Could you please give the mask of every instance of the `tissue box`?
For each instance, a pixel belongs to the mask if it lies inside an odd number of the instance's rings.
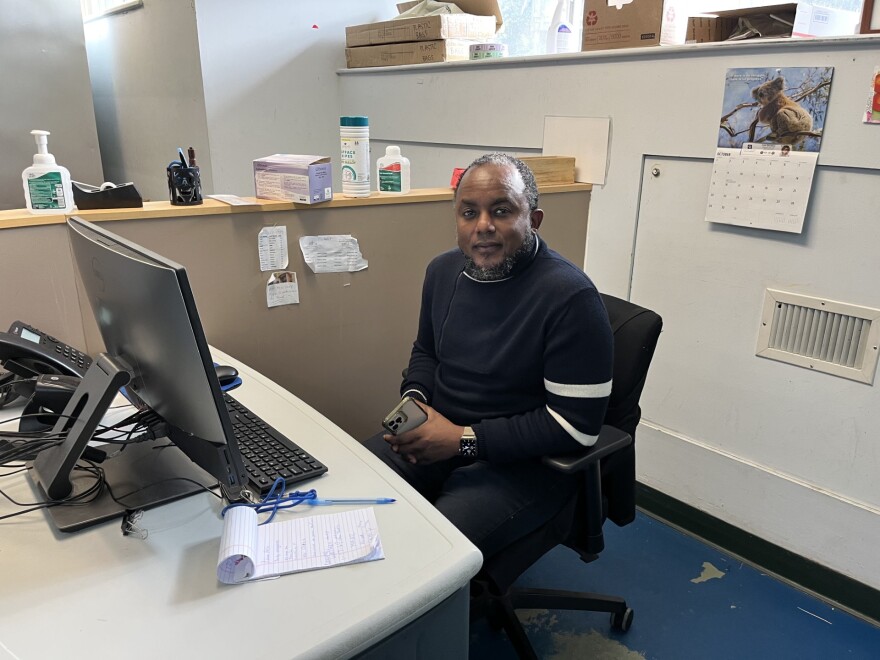
[[[329,157],[309,155],[276,154],[253,160],[255,189],[255,194],[257,198],[287,201],[309,204],[332,200],[332,171]]]

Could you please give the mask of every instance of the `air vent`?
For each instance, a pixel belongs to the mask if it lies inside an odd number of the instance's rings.
[[[862,382],[872,384],[876,370],[880,337],[880,310],[776,290],[766,289],[760,330],[756,355]]]

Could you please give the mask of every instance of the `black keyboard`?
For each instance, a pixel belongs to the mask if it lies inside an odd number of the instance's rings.
[[[252,487],[264,496],[269,490],[277,477],[283,477],[287,485],[315,477],[327,472],[327,468],[305,451],[266,423],[247,408],[226,393],[224,398],[242,458]]]

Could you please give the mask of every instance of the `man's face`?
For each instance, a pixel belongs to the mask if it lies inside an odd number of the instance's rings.
[[[522,178],[516,168],[511,165],[486,164],[468,171],[458,187],[455,204],[458,246],[466,257],[470,258],[478,270],[487,271],[501,267],[505,261],[511,259],[527,239],[533,227],[537,229],[544,214],[539,209],[530,212]]]

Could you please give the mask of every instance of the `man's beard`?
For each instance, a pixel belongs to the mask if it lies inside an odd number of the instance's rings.
[[[530,258],[534,250],[536,242],[535,232],[529,230],[526,235],[521,245],[513,254],[506,257],[497,265],[485,267],[478,267],[470,256],[465,256],[465,273],[473,279],[480,281],[495,281],[504,279],[510,276],[517,264]]]

